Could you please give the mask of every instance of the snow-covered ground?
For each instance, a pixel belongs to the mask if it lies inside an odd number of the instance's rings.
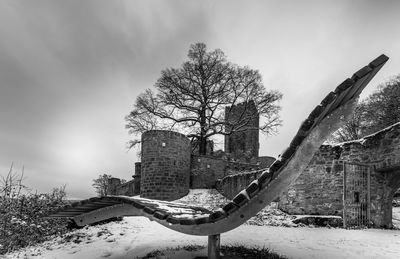
[[[245,245],[251,247],[257,246],[269,248],[276,253],[292,258],[400,258],[400,230],[382,230],[378,229],[348,230],[336,228],[289,227],[284,227],[286,224],[271,226],[261,226],[245,224],[236,229],[221,235],[221,245]],[[152,251],[173,247],[189,245],[207,245],[207,237],[186,235],[168,229],[143,217],[126,217],[121,221],[95,226],[86,227],[68,234],[67,236],[55,238],[51,241],[10,254],[4,258],[110,258],[116,259],[133,258],[139,258]],[[182,202],[206,201],[211,206],[217,206],[219,202],[215,195],[210,196],[202,191],[192,191],[189,196],[180,200]],[[273,225],[279,221],[288,223],[288,216],[281,213],[275,208],[268,208],[259,217],[269,216]],[[201,255],[206,256],[206,249],[187,253],[180,258],[190,258]],[[395,208],[394,214],[400,211]],[[173,255],[169,258],[178,258]]]
[[[261,225],[276,226],[298,226],[292,222],[292,221],[298,217],[290,215],[283,212],[277,208],[277,203],[272,203],[262,210],[244,224],[263,226]],[[219,208],[222,204],[223,205],[230,201],[220,194],[217,190],[213,189],[192,189],[188,195],[176,201],[182,203],[190,204],[203,207],[212,210]]]
[[[251,247],[257,246],[269,248],[276,252],[289,258],[400,258],[400,230],[380,230],[376,229],[354,230],[300,227],[295,228],[266,226],[242,225],[236,229],[221,235],[221,244],[226,245],[242,244]],[[94,226],[75,231],[71,235],[72,239],[68,242],[61,238],[5,256],[5,258],[115,258],[121,259],[141,257],[154,250],[187,245],[206,245],[207,237],[185,235],[168,229],[143,217],[128,217],[120,222],[114,222],[99,226]],[[200,251],[205,255],[206,251]]]

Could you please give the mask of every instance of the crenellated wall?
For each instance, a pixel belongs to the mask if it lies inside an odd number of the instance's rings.
[[[392,205],[393,195],[400,186],[400,122],[383,130],[359,140],[339,144],[334,146],[324,145],[316,152],[308,166],[305,170],[281,198],[278,206],[283,210],[291,214],[336,215],[343,216],[343,185],[344,173],[343,162],[354,162],[369,166],[371,167],[370,176],[370,215],[373,225],[381,227],[392,227]],[[348,175],[350,182],[358,181],[357,179],[351,180],[352,175]]]

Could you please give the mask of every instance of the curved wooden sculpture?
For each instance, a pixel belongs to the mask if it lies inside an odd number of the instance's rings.
[[[256,179],[224,206],[218,210],[212,211],[202,208],[178,203],[123,196],[112,196],[97,198],[92,198],[75,203],[54,213],[49,217],[67,217],[73,219],[80,226],[89,224],[119,216],[145,216],[173,230],[192,235],[209,235],[209,240],[221,233],[234,229],[242,224],[283,193],[307,166],[314,153],[331,133],[337,129],[346,118],[350,116],[361,92],[388,59],[385,55],[381,55],[338,86],[334,91],[329,93],[301,125],[297,133],[286,150],[281,154],[280,159],[276,161]]]

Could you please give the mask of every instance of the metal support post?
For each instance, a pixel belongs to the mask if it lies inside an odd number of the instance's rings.
[[[220,259],[220,234],[215,234],[217,235],[209,235],[208,238],[208,259]]]

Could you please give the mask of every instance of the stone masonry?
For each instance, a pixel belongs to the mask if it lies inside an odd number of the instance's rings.
[[[225,137],[225,152],[229,153],[237,159],[244,160],[245,158],[248,162],[252,159],[257,159],[259,155],[259,115],[256,107],[254,101],[250,101],[241,103],[235,106],[226,107],[225,112],[225,120],[228,122],[236,123],[236,122],[244,119],[245,121],[248,117],[249,122],[239,131]]]
[[[141,173],[141,197],[170,201],[184,196],[188,193],[189,189],[190,161],[191,155],[191,146],[190,141],[185,135],[176,132],[159,130],[153,130],[142,133],[142,150]]]
[[[308,166],[305,170],[282,197],[279,203],[279,207],[283,210],[291,214],[336,215],[343,216],[343,181],[344,173],[343,162],[354,162],[370,166],[370,218],[372,225],[380,227],[392,227],[392,205],[393,195],[400,186],[400,122],[383,130],[359,140],[339,144],[334,146],[326,145],[321,146],[318,152],[316,152]]]
[[[135,164],[135,171],[134,180],[130,181],[128,187],[114,181],[111,195],[131,195],[132,190],[135,194],[139,192],[142,197],[166,200],[176,199],[186,194],[189,188],[215,188],[217,181],[225,176],[267,167],[276,159],[269,157],[258,157],[259,142],[259,117],[254,101],[248,101],[225,109],[225,120],[232,121],[249,118],[250,122],[242,128],[242,132],[235,133],[225,138],[225,152],[219,150],[214,153],[212,140],[207,141],[207,155],[198,155],[198,146],[196,142],[190,144],[190,140],[180,133],[168,131],[156,130],[145,132],[142,136],[142,161]]]
[[[107,191],[107,195],[119,195],[130,196],[139,195],[140,193],[140,178],[141,174],[140,171],[141,167],[141,163],[135,163],[135,173],[132,177],[133,179],[124,183],[121,179],[117,178],[112,178],[108,180],[108,183],[109,187]]]
[[[229,199],[233,199],[237,194],[249,185],[252,181],[256,179],[261,175],[262,171],[263,170],[253,170],[255,171],[243,172],[242,172],[238,174],[229,175],[217,181],[216,185],[216,189],[225,197]]]
[[[239,174],[245,171],[257,170],[261,168],[260,166],[268,167],[275,159],[270,157],[262,157],[262,161],[255,163],[248,163],[237,161],[229,161],[225,159],[217,158],[210,156],[206,156],[192,155],[191,168],[191,183],[190,188],[196,189],[197,188],[215,188],[216,186],[217,180],[221,179],[228,175],[234,175]]]

